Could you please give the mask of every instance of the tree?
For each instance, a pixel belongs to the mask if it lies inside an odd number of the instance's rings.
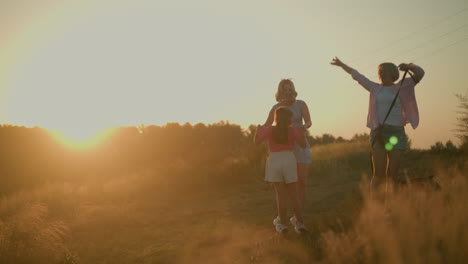
[[[431,147],[431,152],[442,152],[444,148],[444,146],[442,142],[438,141],[433,145]]]
[[[458,116],[457,118],[456,129],[454,129],[455,134],[457,138],[461,139],[462,147],[466,148],[468,145],[468,96],[464,96],[459,94],[454,95],[458,98],[459,102],[458,108],[461,110],[457,111]]]

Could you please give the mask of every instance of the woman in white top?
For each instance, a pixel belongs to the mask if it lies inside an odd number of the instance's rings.
[[[404,127],[409,122],[414,129],[419,125],[419,114],[415,94],[415,85],[424,77],[424,71],[418,66],[412,63],[408,64],[402,63],[398,67],[392,63],[383,63],[378,66],[378,74],[380,79],[380,83],[376,83],[371,81],[354,69],[341,62],[338,58],[334,58],[330,64],[340,67],[348,73],[363,87],[370,92],[367,125],[371,130],[370,135],[370,140],[372,145],[373,175],[371,186],[375,187],[386,181],[387,177],[393,180],[397,179],[400,162],[403,151],[407,149],[408,142]],[[399,78],[399,70],[404,71],[409,71],[414,75],[395,83]],[[398,91],[400,89],[395,103],[386,120],[384,120]]]

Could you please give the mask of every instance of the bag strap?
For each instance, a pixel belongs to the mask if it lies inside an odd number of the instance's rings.
[[[415,83],[415,85],[419,83],[418,79],[417,81],[416,78],[411,74],[412,73],[408,71],[408,73]]]
[[[393,108],[399,95],[399,93],[401,89],[403,83],[407,74],[409,73],[414,82],[417,83],[415,79],[411,73],[410,74],[408,70],[407,69],[404,73],[403,77],[400,84],[399,88],[391,104],[383,121],[381,125],[385,124],[385,123]],[[377,134],[373,139],[371,145],[371,149],[374,145]]]
[[[391,104],[383,121],[382,124],[383,125],[387,119],[396,102],[397,99],[403,83],[408,72],[408,70],[407,69],[404,73],[403,77],[398,90]]]

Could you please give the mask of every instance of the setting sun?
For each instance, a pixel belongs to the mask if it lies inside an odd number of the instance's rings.
[[[102,130],[80,129],[59,129],[51,132],[53,136],[57,141],[66,146],[75,150],[87,150],[99,145],[101,143],[112,133],[112,129]]]

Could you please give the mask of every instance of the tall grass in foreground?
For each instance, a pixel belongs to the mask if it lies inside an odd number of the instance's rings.
[[[440,174],[439,182],[440,188],[435,189],[432,185],[408,185],[389,192],[386,207],[383,200],[371,199],[365,190],[362,208],[356,221],[348,230],[341,232],[323,230],[324,263],[466,263],[468,259],[468,202],[468,176],[460,174],[454,175]]]
[[[64,242],[69,232],[67,225],[63,222],[58,220],[51,220],[48,216],[48,208],[42,204],[34,203],[27,204],[21,204],[19,208],[9,208],[14,210],[9,217],[0,219],[0,263],[13,263],[17,264],[28,263],[65,263],[69,264],[74,263],[73,258],[68,252]]]

